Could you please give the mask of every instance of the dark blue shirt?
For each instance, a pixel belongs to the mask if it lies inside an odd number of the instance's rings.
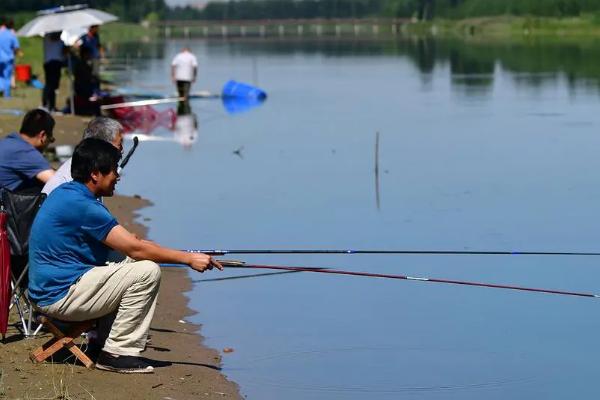
[[[79,278],[93,267],[106,264],[110,248],[102,242],[108,234],[118,223],[108,210],[92,193],[84,184],[75,181],[64,184],[55,189],[46,200],[37,214],[31,230],[29,247],[29,294],[31,299],[40,306],[50,305],[60,300],[68,293],[69,289]]]
[[[51,169],[49,163],[37,149],[21,138],[20,134],[16,133],[12,133],[0,141],[0,187],[7,188],[12,191],[20,191],[35,186],[41,186],[42,183],[36,179],[36,175],[42,171]]]
[[[98,34],[94,35],[90,35],[86,33],[86,34],[81,36],[80,39],[81,43],[80,46],[88,49],[90,53],[92,59],[100,59],[100,40]]]

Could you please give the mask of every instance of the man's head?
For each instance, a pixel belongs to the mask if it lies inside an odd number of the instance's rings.
[[[21,127],[19,131],[23,138],[38,150],[42,150],[47,147],[50,143],[54,142],[53,131],[55,122],[52,116],[47,112],[41,109],[35,109],[26,113],[23,119]]]
[[[99,30],[99,26],[97,25],[93,25],[89,27],[88,31],[90,35],[95,35],[97,34]]]
[[[105,117],[97,117],[90,121],[83,134],[83,139],[94,138],[100,139],[110,143],[114,146],[121,152],[123,151],[123,126],[117,121],[113,119]]]
[[[79,143],[76,147],[73,154],[71,169],[71,173],[73,180],[84,184],[93,192],[95,196],[112,196],[119,177],[117,170],[121,152],[111,144],[103,140],[95,138],[88,138]]]

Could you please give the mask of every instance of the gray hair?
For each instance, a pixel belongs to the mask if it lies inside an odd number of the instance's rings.
[[[103,140],[107,142],[113,142],[116,137],[119,133],[123,131],[123,126],[117,121],[113,119],[106,117],[96,117],[90,121],[88,125],[85,129],[83,133],[83,139],[91,138],[95,138]]]

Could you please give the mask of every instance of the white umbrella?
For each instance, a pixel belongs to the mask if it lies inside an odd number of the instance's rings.
[[[77,28],[103,24],[109,22],[115,21],[119,18],[111,14],[92,8],[84,8],[81,6],[72,6],[68,7],[60,7],[39,13],[40,15],[22,27],[16,35],[28,37],[39,35],[43,35],[50,32],[55,32]]]

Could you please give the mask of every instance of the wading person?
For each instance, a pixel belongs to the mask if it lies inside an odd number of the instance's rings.
[[[122,153],[123,147],[123,126],[116,120],[106,117],[96,117],[90,121],[84,131],[82,140],[89,138],[95,138],[103,140],[110,143]],[[71,174],[72,158],[68,158],[58,169],[54,175],[43,187],[42,192],[48,195],[55,189],[62,184],[73,180]]]
[[[53,132],[55,122],[51,115],[42,109],[36,109],[28,112],[24,117],[19,132],[12,133],[0,141],[0,188],[6,188],[14,192],[39,193],[46,182],[56,173],[41,153],[48,145],[54,141]]]
[[[183,97],[187,101],[188,100],[191,86],[196,80],[198,66],[196,57],[193,55],[188,47],[184,47],[174,58],[171,63],[171,74],[172,80],[176,85],[179,97]]]
[[[100,318],[99,331],[106,329],[108,336],[96,363],[98,369],[126,373],[152,373],[154,368],[138,356],[145,346],[148,332],[155,308],[160,281],[160,269],[157,262],[186,264],[199,273],[214,267],[222,269],[221,265],[206,254],[185,252],[167,248],[148,241],[141,240],[121,226],[97,198],[101,196],[112,196],[118,179],[117,165],[122,153],[111,144],[100,139],[90,138],[82,141],[74,150],[71,172],[73,180],[58,187],[40,208],[31,230],[30,247],[29,293],[31,299],[43,313],[64,321],[80,321]],[[130,257],[119,263],[107,263],[107,255],[112,248]]]

